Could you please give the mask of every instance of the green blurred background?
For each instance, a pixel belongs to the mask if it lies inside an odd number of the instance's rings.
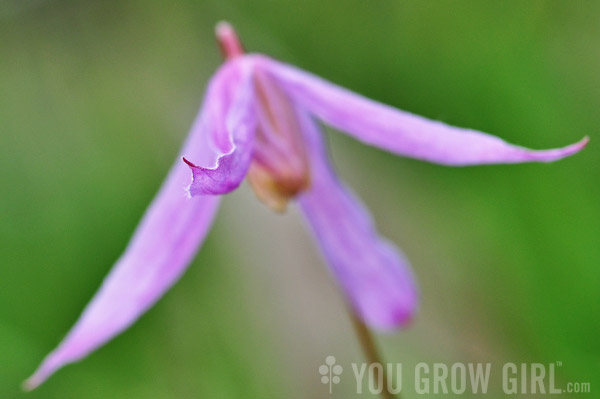
[[[221,61],[212,35],[215,22],[228,18],[237,28],[247,48],[285,60],[380,101],[448,123],[491,132],[511,142],[535,148],[562,146],[589,135],[592,141],[583,153],[558,163],[450,168],[397,157],[363,145],[335,132],[327,132],[340,173],[372,209],[381,231],[403,248],[413,264],[424,294],[419,315],[409,330],[377,338],[387,360],[405,364],[405,398],[416,398],[410,372],[418,362],[493,362],[489,398],[502,398],[500,369],[505,362],[563,363],[557,370],[557,384],[592,382],[592,398],[600,388],[600,297],[600,182],[598,130],[600,119],[600,1],[310,1],[0,0],[0,211],[0,398],[330,398],[316,371],[327,355],[335,355],[346,371],[332,398],[357,397],[349,363],[363,361],[340,297],[295,209],[279,217],[257,202],[246,185],[225,199],[212,233],[184,278],[129,330],[79,364],[68,366],[31,394],[21,393],[20,384],[67,332],[125,246],[142,213],[160,185],[196,113],[206,83]]]

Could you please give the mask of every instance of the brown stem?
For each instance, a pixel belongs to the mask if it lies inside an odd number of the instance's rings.
[[[384,366],[378,351],[371,332],[362,320],[356,315],[354,311],[350,310],[351,320],[362,349],[367,360],[371,364],[378,363]],[[392,394],[388,389],[388,380],[385,372],[385,368],[382,367],[382,373],[381,380],[383,384],[383,389],[381,395],[381,399],[400,399],[400,396]],[[374,375],[371,377],[379,381],[379,376],[380,368],[374,368]]]

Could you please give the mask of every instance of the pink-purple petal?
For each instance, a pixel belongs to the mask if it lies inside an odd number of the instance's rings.
[[[299,111],[298,113],[310,152],[311,170],[311,187],[297,199],[299,204],[334,275],[346,294],[351,305],[360,317],[370,326],[382,330],[391,330],[405,325],[411,320],[417,308],[419,293],[408,261],[394,245],[379,235],[375,227],[370,214],[357,198],[339,181],[329,162],[319,129],[307,114]]]
[[[211,157],[196,159],[190,154],[184,154],[184,162],[190,167],[192,174],[192,180],[188,188],[189,196],[224,194],[232,191],[238,187],[246,176],[252,157],[252,153],[257,120],[254,97],[254,89],[252,79],[252,64],[243,58],[239,58],[228,62],[220,68],[208,89],[201,120],[210,120],[211,128],[210,134],[206,136],[207,140],[206,147],[212,150]]]
[[[178,157],[158,194],[146,212],[128,246],[74,326],[57,348],[47,356],[37,370],[25,383],[25,388],[32,389],[38,386],[57,370],[66,364],[79,360],[127,328],[162,296],[177,280],[192,260],[210,228],[221,196],[206,195],[190,198],[185,189],[190,179],[190,170]],[[215,136],[215,120],[212,116],[222,104],[209,94],[204,103],[203,109],[191,130],[190,135],[180,154],[188,156],[205,163],[216,162],[220,153],[218,149],[220,136]],[[228,75],[218,73],[211,83],[212,88],[221,86],[227,82],[219,80]]]
[[[562,148],[546,150],[533,150],[510,144],[495,136],[469,129],[459,128],[393,108],[369,99],[296,68],[265,57],[261,57],[257,60],[277,79],[288,94],[301,106],[332,126],[346,132],[365,143],[402,155],[441,164],[457,166],[498,163],[541,162],[551,162],[571,155],[581,150],[587,143],[587,137],[576,143]]]

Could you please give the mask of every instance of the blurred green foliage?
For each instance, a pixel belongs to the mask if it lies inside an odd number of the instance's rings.
[[[563,362],[557,373],[558,382],[589,381],[597,392],[600,367],[600,299],[600,175],[597,136],[600,102],[600,3],[592,1],[340,1],[155,1],[0,0],[0,195],[0,399],[25,397],[18,386],[69,329],[121,251],[171,163],[200,103],[206,81],[221,62],[212,35],[215,22],[227,18],[238,28],[247,48],[288,61],[373,98],[428,117],[497,134],[511,142],[537,148],[561,146],[591,135],[591,142],[583,154],[552,164],[447,168],[392,156],[332,132],[328,134],[339,171],[372,209],[382,231],[406,251],[420,280],[423,297],[420,315],[409,330],[380,338],[387,359],[410,368],[417,362],[508,362]],[[234,194],[191,269],[176,287],[131,329],[75,367],[66,367],[28,398],[55,398],[328,397],[320,383],[316,368],[330,352],[346,363],[363,361],[344,316],[342,302],[331,303],[333,284],[317,282],[328,278],[308,238],[296,238],[282,244],[266,234],[291,229],[296,237],[297,217],[263,227],[262,220],[278,217]],[[277,245],[285,245],[298,256],[307,253],[306,280],[298,282],[275,254]],[[350,378],[335,389],[340,398],[356,395]],[[285,297],[285,306],[277,295],[298,284],[299,295]],[[501,397],[500,381],[492,379],[490,398]],[[247,208],[261,209],[258,217],[244,216]],[[404,398],[416,397],[409,380]],[[323,306],[307,306],[307,299],[315,297]],[[249,232],[267,237],[253,242]]]

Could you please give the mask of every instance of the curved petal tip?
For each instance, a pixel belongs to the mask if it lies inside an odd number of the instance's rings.
[[[586,147],[590,140],[590,136],[584,136],[580,141],[571,145],[566,147],[565,150],[570,151],[572,151],[566,155],[572,155],[582,150]]]
[[[60,366],[60,365],[55,362],[51,363],[46,358],[35,372],[26,380],[22,384],[21,386],[24,392],[29,392],[35,389],[47,380]]]
[[[230,156],[225,156],[218,159],[216,168],[208,168],[199,166],[193,163],[184,157],[182,157],[183,162],[188,165],[192,173],[192,181],[186,189],[189,197],[201,195],[220,195],[229,193],[239,187],[246,172],[243,169],[241,173],[233,173],[232,168],[229,164],[231,163]],[[225,158],[225,162],[220,161]]]
[[[577,142],[573,144],[560,148],[555,149],[543,150],[532,151],[528,154],[531,159],[532,160],[544,162],[551,162],[565,158],[573,155],[584,149],[587,145],[590,139],[589,136],[585,136],[584,138]]]
[[[33,375],[22,383],[21,386],[22,390],[26,392],[30,392],[31,391],[38,387],[43,381],[43,379],[39,378],[38,377],[37,379],[35,375]]]
[[[361,318],[366,322],[366,324],[378,331],[379,333],[388,334],[396,333],[400,329],[407,328],[413,321],[417,313],[418,307],[418,295],[415,295],[413,301],[408,301],[410,305],[397,308],[398,309],[388,309],[386,314],[381,314],[373,316],[373,311],[370,313],[365,313],[361,314]]]

